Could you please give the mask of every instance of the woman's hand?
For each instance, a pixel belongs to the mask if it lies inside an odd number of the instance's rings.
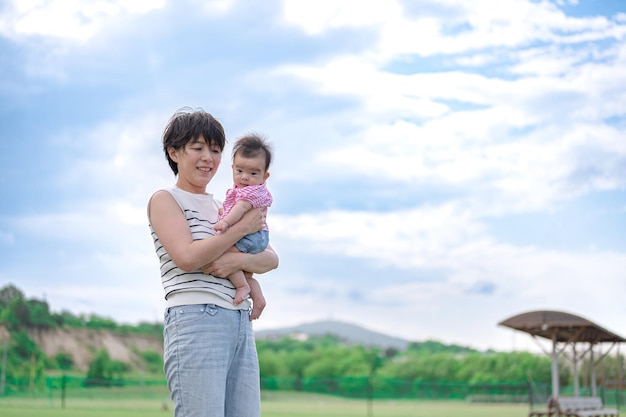
[[[256,254],[249,254],[238,251],[234,246],[214,261],[201,268],[204,273],[219,277],[226,277],[239,270],[256,274],[262,274],[272,270],[278,267],[279,261],[278,256],[270,245],[263,251]]]
[[[243,234],[245,235],[252,234],[261,230],[264,228],[266,216],[267,208],[257,208],[250,210],[246,213],[243,216],[239,221],[230,227],[231,229],[236,227],[240,227]]]
[[[238,270],[242,270],[241,263],[238,263],[239,259],[240,252],[236,251],[227,251],[217,259],[211,263],[203,267],[202,270],[205,274],[209,274],[218,277],[227,277]]]

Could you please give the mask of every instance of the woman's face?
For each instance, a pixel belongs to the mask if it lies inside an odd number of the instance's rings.
[[[205,193],[207,184],[209,183],[217,171],[221,162],[222,152],[220,148],[216,145],[209,145],[202,137],[187,143],[184,148],[177,150],[173,148],[168,149],[171,158],[177,163],[179,172],[178,175],[177,186],[182,189],[194,193]]]

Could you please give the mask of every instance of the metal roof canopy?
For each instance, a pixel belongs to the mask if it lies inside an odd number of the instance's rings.
[[[523,313],[509,318],[497,324],[528,333],[534,338],[541,337],[552,341],[552,351],[550,355],[542,346],[542,350],[551,356],[552,364],[552,397],[559,397],[558,355],[561,353],[573,363],[574,385],[575,396],[579,395],[578,361],[588,353],[590,354],[592,395],[596,397],[596,386],[595,365],[601,361],[617,343],[626,341],[624,338],[582,317],[561,311],[541,310]],[[600,343],[611,343],[609,348],[596,362],[594,358],[594,346]],[[587,349],[577,353],[577,347],[581,344],[587,344]],[[566,350],[570,346],[572,354],[568,357]]]

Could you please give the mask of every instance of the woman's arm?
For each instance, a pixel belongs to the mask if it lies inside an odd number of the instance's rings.
[[[193,241],[187,221],[182,211],[172,196],[167,191],[159,191],[153,195],[148,204],[148,216],[153,229],[169,255],[179,268],[185,271],[193,271],[216,260],[242,237],[262,229],[264,224],[264,209],[255,209],[250,211],[238,222],[223,233],[201,240]]]
[[[226,277],[236,271],[241,270],[257,274],[261,274],[277,268],[279,263],[279,259],[277,254],[269,244],[265,251],[255,254],[251,254],[239,252],[227,252],[212,262],[203,267],[202,270],[205,273],[220,277]]]

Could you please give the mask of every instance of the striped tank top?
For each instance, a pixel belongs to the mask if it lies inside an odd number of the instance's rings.
[[[157,255],[160,261],[160,271],[167,307],[186,304],[215,304],[225,308],[235,309],[249,309],[251,303],[247,300],[233,307],[235,289],[231,282],[227,279],[205,274],[200,270],[186,272],[179,268],[170,257],[150,224],[150,229]],[[194,241],[212,237],[216,234],[213,228],[218,219],[219,203],[214,200],[212,194],[196,194],[185,191],[177,187],[172,187],[164,190],[171,194],[178,204],[183,212],[188,224]]]

